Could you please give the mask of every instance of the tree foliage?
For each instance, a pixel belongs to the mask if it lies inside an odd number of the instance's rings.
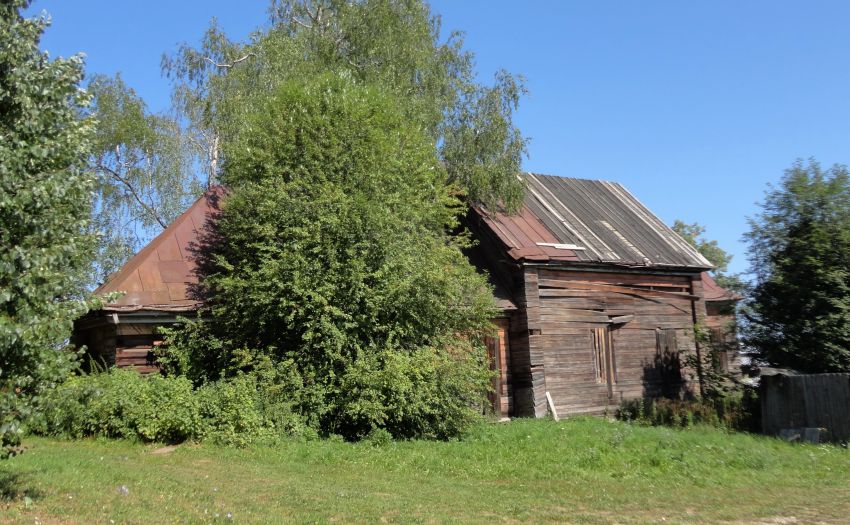
[[[65,344],[73,320],[86,307],[77,295],[91,246],[91,238],[86,233],[90,209],[91,178],[82,170],[91,142],[91,121],[79,117],[89,97],[77,87],[84,74],[80,57],[51,60],[37,48],[40,36],[48,23],[44,17],[26,19],[20,13],[30,2],[15,0],[0,4],[0,112],[0,445],[7,451],[18,442],[18,426],[44,388],[66,374],[74,354],[57,351]]]
[[[731,261],[732,256],[719,247],[716,240],[708,240],[703,237],[706,231],[705,227],[697,223],[687,224],[680,220],[676,220],[671,228],[690,244],[696,248],[714,267],[714,272],[726,272]]]
[[[363,0],[354,2],[339,0],[279,0],[272,3],[271,27],[254,35],[248,44],[232,43],[214,22],[197,49],[185,45],[173,56],[163,58],[163,70],[175,81],[175,100],[200,141],[208,143],[212,172],[220,168],[223,144],[238,133],[244,117],[256,110],[256,104],[281,83],[327,73],[344,74],[362,83],[378,85],[397,96],[395,102],[410,120],[431,138],[451,181],[474,202],[500,203],[514,210],[522,200],[523,187],[517,178],[526,143],[511,119],[525,88],[522,79],[500,71],[491,86],[476,81],[472,54],[464,49],[462,33],[452,32],[442,41],[440,20],[422,0]]]
[[[358,439],[381,427],[400,437],[453,435],[474,418],[474,403],[480,408],[489,375],[480,338],[488,329],[493,302],[484,278],[476,273],[459,251],[464,239],[450,237],[460,203],[454,184],[436,154],[432,138],[405,115],[394,94],[362,84],[346,75],[323,75],[311,81],[284,83],[247,121],[242,133],[227,147],[223,179],[231,189],[213,229],[202,244],[200,294],[205,299],[207,321],[192,322],[172,334],[165,362],[169,368],[203,382],[290,362],[302,388],[286,395],[301,399],[296,409],[320,431]]]
[[[812,373],[850,371],[850,176],[846,167],[839,164],[824,170],[815,160],[805,163],[799,161],[786,171],[778,187],[771,187],[767,192],[759,214],[750,221],[750,230],[746,236],[750,243],[749,256],[755,283],[749,308],[746,341],[770,364]]]
[[[168,116],[149,113],[144,102],[121,78],[97,75],[89,83],[88,88],[93,100],[90,113],[97,123],[89,165],[95,175],[95,197],[92,227],[99,241],[91,283],[101,283],[146,243],[166,227],[200,194],[201,185],[195,174],[194,158],[196,154],[177,120]]]
[[[720,286],[732,291],[741,293],[747,287],[738,274],[728,274],[728,266],[733,256],[721,248],[716,240],[709,240],[704,237],[707,228],[695,222],[690,224],[675,219],[672,229],[696,249],[715,267],[711,272],[715,280]]]

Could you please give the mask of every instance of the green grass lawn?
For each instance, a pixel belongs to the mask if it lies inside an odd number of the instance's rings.
[[[682,430],[642,427],[590,417],[559,422],[524,420],[482,426],[461,442],[403,442],[380,446],[322,441],[243,449],[186,444],[167,454],[153,454],[157,446],[102,440],[70,441],[28,439],[29,452],[0,464],[0,523],[246,523],[333,522],[515,523],[526,522],[609,523],[850,523],[850,451],[836,446],[793,445],[771,439],[704,428]]]

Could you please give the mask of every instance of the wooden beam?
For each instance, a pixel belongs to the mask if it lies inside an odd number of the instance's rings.
[[[641,296],[688,299],[693,301],[697,301],[701,299],[699,296],[685,293],[680,293],[657,290],[652,290],[622,286],[598,283],[592,283],[547,279],[540,279],[538,283],[540,287],[560,288],[584,290],[599,290]]]
[[[545,391],[545,396],[547,400],[548,407],[553,417],[553,418],[556,422],[559,421],[559,418],[552,398],[549,392],[550,391]]]

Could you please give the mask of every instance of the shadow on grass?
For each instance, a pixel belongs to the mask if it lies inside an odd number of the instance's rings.
[[[5,503],[18,501],[28,497],[34,500],[43,498],[43,493],[39,490],[29,486],[25,477],[20,474],[9,472],[0,467],[0,501]]]

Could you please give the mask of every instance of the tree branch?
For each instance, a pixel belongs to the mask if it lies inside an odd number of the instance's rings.
[[[127,189],[133,198],[139,205],[143,207],[148,214],[164,229],[168,226],[164,220],[160,216],[155,209],[146,203],[144,201],[130,181],[129,181],[118,172],[99,161],[96,168],[107,174],[120,183]]]
[[[213,65],[214,67],[222,69],[227,69],[231,68],[239,63],[244,61],[251,57],[255,56],[254,52],[250,52],[245,55],[229,63],[218,63],[206,56],[201,57],[206,61]]]
[[[306,29],[310,30],[314,27],[303,22],[293,15],[291,18],[292,21]]]

